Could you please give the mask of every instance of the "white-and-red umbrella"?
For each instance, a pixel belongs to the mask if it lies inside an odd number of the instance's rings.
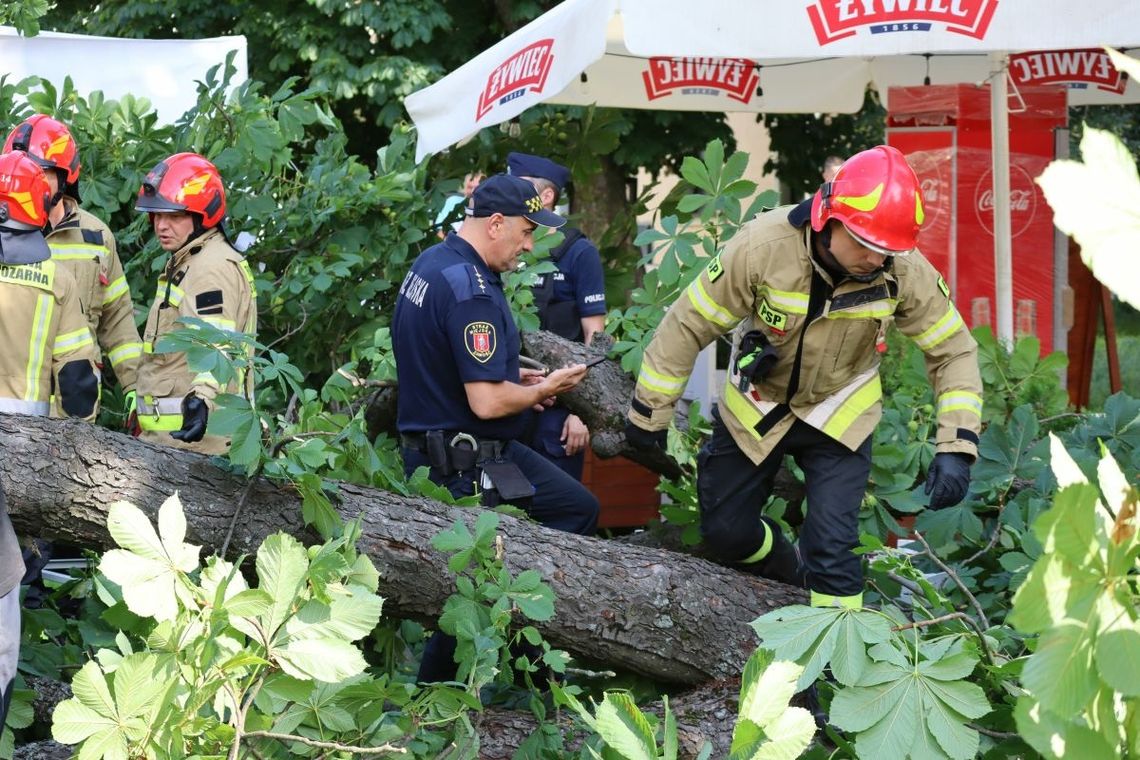
[[[1070,105],[1140,102],[1140,85],[1120,76],[1100,46],[1140,47],[1140,8],[1134,0],[831,0],[760,2],[754,0],[567,0],[434,84],[410,95],[404,102],[418,129],[417,160],[456,143],[481,128],[508,120],[541,102],[633,108],[767,112],[855,112],[861,108],[866,88],[873,85],[884,97],[891,85],[947,84],[985,81],[998,76],[1015,84],[1053,83],[1070,85]],[[992,88],[994,213],[997,331],[1000,338],[1013,338],[1009,211],[1008,106],[1005,86]]]

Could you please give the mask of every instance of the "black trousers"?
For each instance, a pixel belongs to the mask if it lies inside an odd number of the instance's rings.
[[[791,454],[804,473],[808,513],[801,529],[799,545],[809,590],[836,596],[850,596],[861,593],[863,586],[862,565],[852,549],[858,545],[858,516],[871,466],[871,437],[867,438],[855,452],[799,419],[764,461],[757,466],[741,451],[722,422],[718,410],[714,409],[712,435],[698,456],[698,487],[703,541],[716,553],[728,561],[739,561],[756,553],[761,547],[766,533],[759,519],[785,454]]]
[[[545,527],[583,535],[593,535],[596,529],[600,507],[597,498],[579,482],[533,450],[517,441],[509,441],[503,453],[504,458],[515,463],[535,488],[534,497],[514,503]],[[417,679],[422,682],[450,681],[455,679],[458,667],[453,658],[457,643],[454,637],[437,631],[426,644]],[[477,468],[445,479],[432,472],[431,480],[447,488],[455,497],[474,495],[479,473]],[[419,466],[430,466],[425,453],[406,447],[402,449],[406,474],[410,475]]]

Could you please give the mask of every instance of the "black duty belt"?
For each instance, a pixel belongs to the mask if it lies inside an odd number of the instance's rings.
[[[432,466],[437,468],[446,475],[452,470],[462,472],[488,461],[500,459],[508,441],[496,439],[482,438],[463,432],[441,430],[401,434],[401,444],[405,447],[426,454]]]

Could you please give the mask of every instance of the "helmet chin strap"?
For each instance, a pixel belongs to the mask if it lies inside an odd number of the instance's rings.
[[[887,257],[883,265],[866,274],[857,274],[849,271],[839,262],[830,249],[831,237],[831,227],[828,223],[817,235],[819,243],[817,253],[821,261],[827,269],[834,273],[861,283],[873,282],[880,274],[888,269],[891,261],[891,257]]]

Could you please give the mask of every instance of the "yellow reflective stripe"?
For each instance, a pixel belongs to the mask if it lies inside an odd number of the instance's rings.
[[[121,276],[106,286],[102,303],[104,306],[127,294],[128,292],[128,285],[125,276]]]
[[[688,376],[670,376],[659,373],[651,369],[647,364],[643,362],[638,379],[637,384],[645,389],[672,396],[680,393],[685,387],[688,381]]]
[[[824,433],[838,440],[856,420],[882,398],[882,392],[880,379],[877,372],[872,380],[852,394],[841,404],[822,429]]]
[[[169,284],[169,305],[176,306],[180,305],[185,296],[184,291],[176,285]],[[167,292],[168,284],[166,280],[159,279],[156,294],[156,299],[161,301],[167,297]]]
[[[938,415],[954,411],[965,411],[981,417],[983,406],[982,398],[977,394],[967,391],[952,391],[939,395],[938,400]]]
[[[856,209],[860,211],[868,212],[873,210],[878,206],[882,193],[884,189],[885,183],[880,183],[871,193],[861,196],[835,196],[835,200]]]
[[[140,428],[145,431],[162,432],[168,432],[180,430],[182,426],[182,415],[159,415],[139,414],[137,418]]]
[[[117,367],[123,362],[140,357],[143,349],[143,344],[140,342],[130,342],[119,345],[107,353],[107,357],[113,367]]]
[[[704,287],[701,277],[697,277],[686,290],[690,301],[694,307],[706,320],[724,328],[730,328],[740,320],[710,297]]]
[[[106,247],[87,244],[57,244],[49,242],[52,258],[65,261],[90,259],[93,257],[102,258],[107,255]]]
[[[757,551],[740,561],[741,564],[752,564],[761,561],[768,556],[772,548],[774,541],[773,531],[767,523],[761,521],[761,526],[765,532],[765,536],[761,546]]]
[[[726,383],[722,399],[733,416],[751,432],[758,439],[762,437],[755,431],[755,427],[762,418],[762,414],[738,389],[735,384],[730,381]]]
[[[859,309],[844,309],[828,312],[828,318],[837,319],[886,318],[894,314],[897,306],[897,299],[888,299],[865,304]]]
[[[205,322],[217,328],[230,331],[236,331],[236,326],[235,321],[219,317],[202,316],[198,317]]]
[[[90,332],[87,328],[83,328],[66,334],[57,335],[53,347],[53,356],[63,354],[77,349],[86,345],[94,345]]]
[[[793,314],[807,315],[809,303],[809,293],[776,290],[770,287],[764,287],[761,294],[763,298],[764,294],[772,305],[778,305],[786,311]]]
[[[862,608],[863,604],[863,596],[862,592],[849,596],[838,596],[826,594],[812,590],[810,593],[810,605],[813,607],[838,607],[846,609],[857,610]]]
[[[948,338],[958,330],[964,327],[964,323],[956,308],[951,304],[946,314],[931,327],[914,338],[919,347],[925,351],[936,346]]]
[[[42,371],[46,353],[48,334],[54,308],[54,295],[46,293],[38,295],[33,321],[28,350],[29,357],[26,369],[26,382],[25,401],[40,401],[39,380]]]

